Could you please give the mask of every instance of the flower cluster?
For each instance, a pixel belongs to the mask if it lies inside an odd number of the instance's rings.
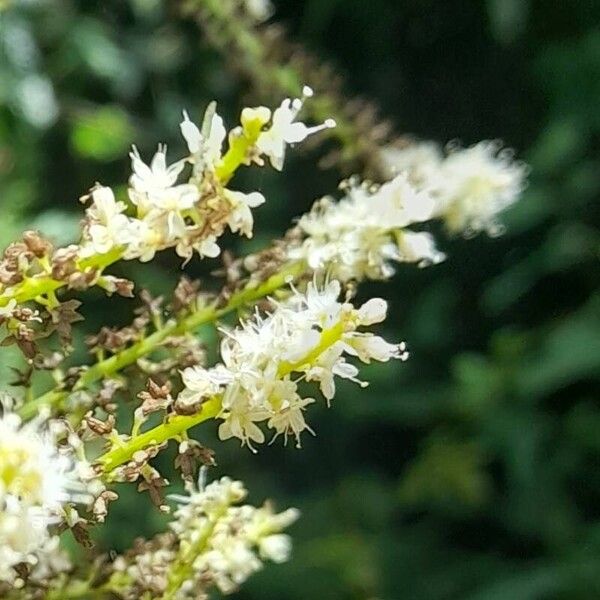
[[[145,292],[131,324],[120,329],[105,326],[87,342],[95,364],[63,367],[76,342],[71,326],[82,319],[79,300],[60,297],[63,289],[81,291],[95,285],[124,296],[133,296],[134,282],[104,274],[118,260],[150,261],[161,250],[172,249],[186,262],[193,256],[217,257],[226,230],[250,238],[254,229],[254,210],[266,202],[261,192],[233,190],[229,184],[240,166],[266,165],[282,171],[288,146],[335,125],[333,118],[311,127],[297,119],[312,90],[305,86],[299,98],[285,98],[274,111],[264,106],[242,109],[239,125],[228,131],[212,103],[198,127],[184,110],[180,130],[188,151],[172,164],[162,143],[148,162],[133,145],[126,194],[98,184],[81,200],[87,204],[78,243],[58,248],[35,231],[27,231],[0,255],[0,327],[5,331],[1,346],[17,345],[28,361],[14,383],[28,391],[19,411],[25,422],[0,400],[0,596],[64,598],[117,597],[127,600],[158,598],[162,600],[207,600],[214,589],[230,594],[268,560],[278,563],[288,559],[292,542],[282,531],[298,518],[296,509],[275,513],[268,503],[259,508],[244,504],[246,490],[240,482],[224,478],[209,485],[191,483],[199,465],[214,466],[214,452],[189,436],[193,427],[215,418],[220,440],[235,438],[251,449],[265,441],[267,433],[300,444],[303,431],[313,432],[304,415],[319,394],[330,405],[339,377],[365,387],[355,363],[407,358],[405,343],[393,344],[366,329],[385,320],[388,303],[376,297],[357,307],[350,300],[356,282],[391,278],[396,263],[435,264],[444,259],[425,223],[439,218],[452,233],[498,232],[497,214],[515,201],[524,185],[525,168],[495,142],[443,151],[431,143],[380,149],[378,135],[365,140],[355,134],[369,129],[370,117],[354,128],[343,114],[339,136],[378,163],[381,156],[389,175],[385,182],[377,185],[352,179],[342,184],[343,199],[321,198],[285,237],[259,253],[245,258],[223,257],[224,286],[218,291],[183,278],[169,305]],[[135,483],[164,513],[170,513],[161,489],[169,484],[152,461],[173,440],[180,444],[174,467],[181,472],[189,494],[171,497],[178,502],[168,531],[147,541],[139,539],[130,551],[114,560],[108,557],[72,566],[60,547],[58,531],[68,526],[78,542],[89,545],[88,527],[103,522],[118,493],[105,487],[117,481]],[[206,352],[195,332],[202,326],[259,303],[271,307],[222,332],[219,363],[209,369],[205,364]],[[236,0],[219,8],[233,18],[247,13],[253,23],[270,18],[270,0]],[[141,402],[134,412],[132,428],[125,434],[117,393],[136,393]],[[31,398],[37,370],[53,376],[53,387]],[[313,104],[321,122],[333,107],[327,98]],[[45,340],[56,331],[61,350],[45,354]],[[132,367],[148,379],[145,391],[136,390]],[[66,418],[48,421],[45,406]],[[87,505],[82,517],[75,508],[77,501]],[[172,385],[179,371],[183,386]],[[85,450],[96,457],[90,465]]]
[[[71,461],[65,456],[59,454],[48,432],[43,430],[39,421],[34,420],[24,425],[16,414],[6,411],[0,420],[0,582],[18,585],[23,583],[14,567],[23,564],[29,565],[29,568],[40,567],[40,558],[57,556],[57,539],[49,533],[49,526],[58,521],[63,504],[72,497],[70,493],[74,488],[74,479]]]
[[[298,510],[292,509],[276,514],[268,503],[259,508],[240,504],[248,494],[242,483],[225,477],[197,490],[190,487],[188,495],[171,497],[179,503],[170,526],[174,536],[160,536],[155,544],[147,544],[131,557],[120,557],[115,564],[116,571],[124,574],[125,582],[121,581],[121,587],[137,593],[151,592],[153,597],[185,599],[208,599],[208,590],[214,586],[224,593],[231,593],[250,576],[261,568],[264,559],[279,563],[287,561],[291,550],[291,539],[281,532],[298,518]],[[116,584],[120,578],[116,576],[112,579]]]
[[[497,215],[517,201],[524,187],[527,170],[524,164],[514,160],[513,152],[496,141],[484,141],[467,148],[450,145],[445,153],[435,144],[429,142],[415,143],[402,148],[387,147],[381,153],[389,174],[406,173],[412,184],[430,194],[435,204],[432,216],[442,219],[450,232],[470,235],[483,231],[493,236],[501,231]]]
[[[212,110],[207,111],[202,132],[185,113],[180,128],[188,147],[189,156],[168,165],[166,146],[160,144],[149,165],[144,162],[135,146],[131,152],[132,174],[129,180],[128,203],[116,200],[112,189],[98,185],[90,192],[91,205],[87,210],[83,241],[79,256],[83,259],[116,251],[124,259],[151,260],[157,251],[173,247],[179,256],[189,260],[195,250],[200,256],[216,257],[220,252],[217,240],[226,228],[251,238],[253,231],[253,218],[251,210],[265,203],[265,198],[258,192],[245,193],[227,188],[226,184],[239,164],[263,164],[266,157],[275,169],[282,170],[287,145],[303,141],[308,136],[335,124],[332,120],[311,128],[296,120],[304,99],[287,99],[272,113],[267,107],[247,108],[241,112],[241,125],[228,132],[229,149],[224,154],[223,147],[227,134],[222,118]],[[310,88],[305,88],[303,98],[312,95]],[[184,170],[189,176],[181,181]]]
[[[437,250],[431,233],[411,231],[408,226],[431,220],[435,206],[432,196],[424,191],[419,191],[409,181],[404,173],[379,186],[349,182],[346,194],[338,203],[328,196],[319,200],[310,212],[299,219],[298,226],[305,238],[300,245],[292,246],[289,251],[290,259],[304,259],[313,271],[325,270],[329,275],[341,281],[371,279],[387,279],[395,272],[391,262],[409,262],[424,265],[440,262],[445,256]]]
[[[301,242],[289,246],[289,258],[304,260],[313,272],[323,271],[341,281],[389,278],[394,272],[393,263],[406,262],[427,266],[444,260],[445,255],[437,249],[434,237],[428,231],[413,231],[410,226],[438,219],[443,220],[449,231],[466,235],[484,231],[494,235],[499,232],[498,214],[517,200],[524,186],[526,167],[512,159],[512,154],[494,142],[482,142],[467,149],[453,148],[445,157],[437,145],[430,143],[413,144],[402,148],[385,148],[381,153],[391,179],[380,186],[351,180],[344,185],[345,195],[339,202],[328,196],[316,202],[312,210],[298,220]]]
[[[341,287],[338,281],[331,281],[321,289],[309,282],[306,293],[296,292],[283,303],[275,302],[275,310],[263,317],[257,313],[254,318],[232,331],[226,331],[221,346],[222,363],[208,370],[197,366],[183,370],[182,377],[185,387],[178,398],[178,403],[191,406],[199,405],[211,397],[219,397],[221,405],[219,435],[222,440],[235,437],[252,448],[252,443],[263,443],[266,437],[256,422],[264,422],[277,435],[294,435],[299,446],[301,432],[309,428],[303,414],[307,406],[316,400],[300,395],[298,385],[301,380],[318,382],[321,392],[329,403],[335,392],[335,378],[340,377],[367,385],[357,379],[358,368],[345,360],[348,355],[366,363],[407,357],[404,344],[390,344],[380,337],[357,329],[384,321],[387,309],[386,301],[378,298],[370,300],[357,309],[350,302],[339,302]]]

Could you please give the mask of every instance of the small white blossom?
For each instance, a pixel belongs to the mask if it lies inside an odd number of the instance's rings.
[[[184,119],[180,124],[180,130],[187,144],[190,154],[193,155],[197,154],[201,149],[203,141],[203,137],[197,125],[190,120],[188,113],[184,109],[183,114]]]
[[[232,232],[239,232],[249,238],[253,236],[253,228],[254,222],[251,209],[259,206],[265,202],[264,196],[258,192],[254,192],[247,194],[241,192],[229,190],[225,190],[225,195],[231,204],[232,210],[228,219],[228,224]]]
[[[526,172],[524,166],[514,161],[512,153],[507,150],[502,150],[498,142],[482,142],[469,148],[452,150],[443,163],[441,171],[442,183],[437,191],[439,205],[438,209],[448,228],[451,232],[476,233],[482,231],[494,234],[499,231],[498,214],[517,201],[524,187],[525,176]]]
[[[223,414],[224,422],[219,425],[218,433],[221,440],[226,440],[234,437],[241,440],[253,451],[252,443],[262,444],[265,440],[264,434],[260,428],[256,423],[261,422],[270,416],[270,411],[260,410],[253,410],[240,399]]]
[[[400,232],[396,235],[397,253],[396,261],[415,263],[422,267],[440,263],[445,259],[445,254],[438,250],[436,246],[434,237],[429,232],[414,232],[405,230]]]
[[[292,545],[290,537],[284,534],[274,534],[261,539],[259,545],[259,551],[261,558],[269,560],[276,563],[282,563],[288,561],[292,550]]]
[[[116,200],[111,189],[107,187],[99,186],[92,190],[91,194],[92,204],[86,211],[88,221],[84,237],[84,242],[79,253],[83,258],[97,253],[102,254],[106,253],[115,247],[125,247],[136,239],[135,222],[124,214],[126,207],[124,203]]]
[[[284,440],[287,444],[287,439],[289,435],[295,436],[297,447],[300,447],[300,441],[301,435],[306,429],[314,435],[313,431],[305,421],[304,412],[307,406],[315,402],[314,398],[302,398],[295,395],[292,399],[282,402],[277,412],[270,417],[267,423],[268,428],[272,429],[276,432],[273,440],[280,435],[284,435]]]
[[[59,454],[49,434],[43,430],[39,420],[23,424],[19,416],[9,411],[0,418],[0,501],[9,496],[16,498],[29,505],[45,507],[50,510],[59,509],[62,503],[69,499],[72,463],[66,457]]]
[[[209,370],[203,368],[199,366],[189,367],[185,369],[181,372],[182,380],[185,388],[179,396],[179,400],[186,404],[192,404],[208,398],[222,391],[222,388],[233,381],[233,374],[221,365],[217,366]]]
[[[48,528],[52,521],[46,511],[38,506],[31,506],[22,502],[16,496],[6,495],[2,501],[2,507],[0,511],[0,582],[14,583],[18,575],[14,568],[18,564],[23,563],[36,564],[37,556],[51,539]]]
[[[182,134],[188,146],[192,161],[202,168],[206,168],[212,171],[217,167],[221,160],[223,143],[226,136],[226,132],[222,118],[217,113],[213,114],[210,120],[209,132],[206,138],[202,135],[199,128],[190,120],[186,111],[183,111],[184,120],[180,124]]]
[[[134,145],[129,155],[132,163],[132,174],[130,178],[130,186],[139,192],[150,194],[159,194],[164,190],[174,186],[185,165],[184,161],[179,161],[167,167],[166,156],[166,147],[160,144],[157,151],[154,155],[150,164],[146,165],[142,160],[136,147]]]
[[[197,187],[191,184],[175,184],[185,165],[185,161],[180,161],[168,166],[166,160],[166,147],[160,145],[149,166],[142,161],[135,146],[130,154],[133,172],[130,178],[130,188],[129,193],[131,201],[138,207],[138,217],[143,218],[154,211],[167,212],[174,212],[191,208],[200,196]]]
[[[404,343],[392,345],[379,336],[367,333],[358,334],[354,333],[346,337],[344,349],[351,355],[356,355],[362,362],[369,363],[371,359],[380,362],[386,362],[393,358],[399,358],[404,360],[408,357]]]
[[[358,309],[358,317],[362,325],[366,326],[379,323],[385,320],[387,313],[387,302],[380,298],[374,298],[369,300]]]
[[[323,124],[310,127],[301,122],[296,122],[297,116],[303,105],[304,99],[313,95],[312,90],[306,86],[303,91],[303,99],[285,99],[277,109],[273,112],[271,126],[265,131],[261,133],[256,143],[257,147],[262,154],[268,156],[273,167],[278,170],[282,170],[285,156],[286,145],[300,142],[304,140],[310,135],[329,128],[335,127],[336,123],[333,119],[326,120]]]
[[[268,20],[272,15],[274,11],[274,8],[272,4],[269,0],[243,0],[247,11],[258,23]]]

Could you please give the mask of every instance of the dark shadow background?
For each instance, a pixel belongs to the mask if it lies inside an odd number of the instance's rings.
[[[407,340],[412,358],[405,364],[373,366],[363,372],[372,385],[366,390],[341,384],[332,410],[315,409],[311,416],[318,436],[304,438],[302,451],[273,444],[254,456],[234,442],[218,443],[207,425],[197,435],[218,450],[218,471],[246,481],[257,503],[270,496],[280,506],[299,506],[304,518],[291,530],[297,546],[292,563],[267,568],[244,587],[239,599],[414,600],[586,600],[600,597],[600,409],[598,402],[600,363],[599,227],[600,153],[600,4],[592,1],[474,0],[281,0],[273,18],[289,27],[289,36],[334,65],[345,76],[348,94],[369,97],[396,125],[396,131],[444,142],[458,138],[466,144],[500,137],[531,165],[530,184],[521,203],[506,215],[507,233],[499,239],[440,240],[449,257],[444,264],[424,270],[404,266],[390,283],[364,285],[360,296],[382,295],[390,300],[391,314],[384,333],[390,338]],[[38,227],[62,244],[73,240],[80,212],[76,199],[96,181],[119,188],[128,178],[127,149],[133,140],[147,157],[159,140],[169,142],[172,159],[184,154],[178,131],[179,115],[184,106],[197,117],[213,97],[230,124],[252,92],[194,26],[158,0],[102,1],[9,2],[0,13],[0,239],[4,245],[26,227]],[[227,241],[239,253],[263,246],[320,195],[333,191],[340,174],[315,168],[317,153],[293,152],[283,174],[256,169],[241,176],[239,186],[262,190],[270,201],[256,212],[258,233],[251,242]],[[98,540],[102,548],[121,550],[138,534],[150,535],[165,523],[145,497],[125,488]],[[171,290],[179,273],[179,262],[168,253],[149,265],[119,267],[157,294]],[[86,295],[86,329],[129,321],[134,303]],[[2,362],[2,387],[11,379],[6,367],[19,364],[16,356]],[[205,276],[217,263],[201,267],[196,260],[189,272]]]

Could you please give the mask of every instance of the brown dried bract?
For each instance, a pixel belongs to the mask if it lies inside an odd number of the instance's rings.
[[[174,313],[179,313],[183,311],[188,311],[193,310],[196,306],[196,301],[198,297],[198,291],[200,286],[200,282],[196,280],[190,280],[187,276],[182,276],[179,281],[173,293],[173,298],[171,304],[171,308]]]
[[[47,239],[43,238],[38,231],[28,230],[23,233],[23,241],[28,249],[35,257],[40,258],[50,255],[53,251],[53,245]]]
[[[108,507],[109,503],[114,501],[118,499],[118,494],[113,491],[109,490],[104,490],[96,499],[93,504],[92,508],[92,512],[95,518],[98,523],[102,523],[104,522],[108,512]]]
[[[93,416],[91,412],[90,412],[84,416],[84,425],[97,436],[102,437],[109,435],[114,430],[115,420],[115,415],[109,414],[105,422]]]
[[[134,287],[134,283],[130,280],[109,275],[102,275],[102,286],[109,295],[115,293],[123,297],[131,298],[134,297],[133,291]]]
[[[173,400],[171,396],[171,386],[170,382],[160,385],[152,379],[148,379],[146,386],[146,390],[138,393],[138,398],[143,402],[138,409],[144,418],[150,414],[162,410],[166,410],[171,404]]]
[[[147,468],[146,472],[142,473],[144,480],[139,483],[137,487],[137,491],[148,491],[153,504],[163,511],[167,511],[168,507],[165,505],[161,489],[170,483],[165,479],[153,468]]]
[[[57,249],[52,256],[51,265],[51,273],[53,278],[58,281],[66,281],[69,277],[77,272],[77,267],[76,263],[79,251],[79,246],[75,245],[70,245],[66,247]]]
[[[195,440],[191,440],[187,439],[180,443],[179,447],[179,451],[174,463],[175,467],[180,470],[183,478],[192,481],[196,479],[196,473],[199,465],[216,466],[215,453],[212,449],[204,446]]]
[[[60,304],[56,307],[49,310],[52,322],[53,329],[57,331],[62,347],[69,347],[72,341],[72,324],[84,320],[83,316],[76,310],[81,306],[81,302],[75,299],[71,299]]]
[[[87,337],[85,341],[91,352],[97,352],[101,350],[107,350],[114,353],[122,349],[131,343],[137,342],[140,338],[140,331],[132,326],[122,328],[106,327],[101,328],[99,332],[95,335]]]

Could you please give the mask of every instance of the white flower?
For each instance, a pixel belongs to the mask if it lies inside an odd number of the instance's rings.
[[[316,401],[312,398],[301,398],[296,394],[292,400],[288,400],[282,404],[277,412],[271,416],[267,424],[269,428],[275,430],[276,436],[283,435],[286,444],[289,435],[293,435],[296,440],[296,447],[300,448],[300,438],[303,431],[307,430],[314,435],[313,431],[308,425],[305,420],[304,413],[306,407]]]
[[[191,155],[194,155],[198,153],[202,147],[203,139],[202,135],[197,125],[190,120],[188,113],[184,109],[183,114],[184,119],[180,124],[180,130],[188,146]]]
[[[305,310],[311,321],[315,322],[322,328],[329,328],[340,319],[340,316],[343,306],[339,301],[339,297],[341,292],[341,286],[338,281],[332,280],[326,285],[320,288],[314,283],[308,282],[306,294],[297,294],[291,298],[291,302],[300,303],[299,310]]]
[[[130,184],[136,191],[150,194],[156,192],[160,192],[165,189],[172,187],[176,182],[185,165],[185,161],[179,161],[170,166],[167,166],[166,159],[166,146],[160,144],[156,153],[155,153],[149,166],[143,162],[135,145],[129,155],[131,159],[133,172],[130,178]]]
[[[419,190],[410,183],[407,174],[403,173],[385,183],[375,190],[371,197],[371,206],[367,214],[372,225],[378,225],[387,224],[389,229],[403,228],[409,225],[426,221],[431,219],[435,208],[435,202],[428,192]]]
[[[485,141],[465,149],[457,149],[450,152],[441,167],[440,186],[436,191],[439,202],[438,212],[452,232],[474,233],[485,231],[491,234],[498,233],[499,227],[497,217],[499,213],[517,201],[524,187],[526,170],[523,165],[514,161],[512,152],[502,149],[498,142]]]
[[[405,360],[408,356],[405,343],[395,344],[391,344],[387,342],[382,338],[369,333],[353,333],[345,336],[345,349],[349,354],[356,355],[363,363],[370,363],[371,359],[381,362],[386,362],[393,358]]]
[[[211,235],[206,238],[196,245],[196,248],[201,257],[208,257],[212,258],[217,257],[220,253],[220,249],[216,241],[216,237]]]
[[[91,191],[92,205],[85,211],[88,219],[80,254],[83,258],[97,253],[101,254],[106,253],[115,247],[126,246],[135,239],[135,222],[124,214],[126,207],[124,203],[116,200],[111,189],[107,187],[99,186]]]
[[[424,232],[401,231],[396,235],[398,253],[395,259],[400,262],[405,262],[416,263],[421,267],[433,264],[437,264],[445,259],[445,254],[439,251],[436,247],[434,238],[430,233]]]
[[[259,206],[265,202],[264,196],[258,192],[254,192],[247,194],[241,192],[224,189],[225,196],[231,204],[232,209],[227,222],[232,232],[239,232],[249,238],[253,236],[253,226],[254,222],[251,209]]]
[[[166,211],[178,211],[192,208],[199,197],[199,192],[196,186],[191,184],[175,184],[185,165],[185,161],[179,161],[167,167],[166,158],[166,147],[160,145],[149,166],[142,161],[135,145],[130,155],[132,162],[132,174],[129,181],[130,185],[129,195],[131,200],[138,208],[138,217],[143,218],[153,210]]]
[[[323,124],[310,127],[301,122],[294,122],[303,104],[304,98],[313,96],[312,90],[306,86],[303,91],[303,98],[291,100],[287,97],[273,113],[271,125],[269,129],[261,133],[256,143],[257,147],[261,153],[268,156],[273,167],[278,170],[282,169],[285,156],[286,145],[303,141],[308,136],[324,129],[335,127],[335,121],[331,119],[326,120]]]
[[[262,410],[252,410],[240,400],[223,414],[224,422],[220,424],[218,432],[220,440],[226,440],[235,437],[239,439],[253,451],[252,441],[261,445],[265,440],[264,434],[255,422],[260,422],[269,417],[269,412]]]
[[[60,538],[57,536],[53,536],[35,553],[35,560],[28,577],[29,582],[42,583],[56,577],[60,574],[66,573],[72,569],[72,565],[68,555],[60,546]]]
[[[210,235],[199,241],[192,241],[185,231],[180,238],[175,247],[177,255],[185,259],[186,262],[190,260],[195,250],[201,258],[207,257],[212,258],[219,256],[220,252],[220,248],[216,241],[216,236]]]
[[[178,395],[178,400],[186,404],[193,404],[197,402],[210,397],[220,392],[224,386],[233,381],[233,374],[222,365],[219,365],[209,370],[203,368],[199,366],[189,367],[183,370],[181,374],[185,389]]]
[[[354,381],[362,385],[365,385],[355,377],[359,372],[357,368],[353,365],[346,363],[342,355],[345,349],[343,344],[337,343],[325,351],[315,360],[313,364],[308,366],[304,369],[305,375],[307,381],[318,381],[321,392],[327,401],[328,405],[335,395],[336,388],[335,383],[335,376]]]
[[[261,539],[259,545],[259,550],[261,558],[269,560],[276,563],[282,563],[288,561],[292,550],[292,545],[290,537],[284,534],[274,534]]]
[[[168,230],[168,226],[164,227],[165,223],[165,219],[163,217],[162,222],[158,219],[154,219],[151,223],[150,219],[141,220],[139,219],[132,219],[130,224],[132,235],[132,239],[125,249],[124,258],[128,260],[137,258],[142,262],[147,262],[153,259],[157,251],[160,250],[164,242],[164,236],[160,229]]]
[[[39,421],[22,424],[21,419],[15,413],[7,412],[0,420],[0,502],[7,497],[19,498],[21,502],[34,506],[44,507],[50,510],[58,510],[63,502],[69,501],[70,495],[69,490],[72,483],[72,464],[70,460],[59,454],[49,434],[43,430]]]
[[[362,305],[358,310],[358,317],[360,320],[361,325],[367,326],[381,322],[385,320],[387,313],[387,302],[380,298],[372,298]]]
[[[259,23],[268,20],[272,15],[274,11],[274,8],[272,4],[269,0],[245,0],[245,7],[249,14]]]
[[[325,198],[315,204],[312,211],[300,219],[298,225],[306,237],[300,246],[292,246],[289,250],[290,259],[304,259],[312,270],[325,272],[341,281],[369,279],[386,279],[395,272],[390,262],[423,262],[426,257],[414,256],[400,247],[398,241],[410,225],[431,219],[434,214],[435,203],[430,193],[416,190],[409,182],[407,174],[401,173],[392,180],[378,187],[351,185],[347,191],[346,196],[336,203],[331,198]],[[430,248],[430,252],[438,262],[443,255]]]
[[[47,512],[38,506],[31,506],[22,502],[16,497],[8,495],[3,498],[0,514],[0,582],[13,583],[18,576],[14,568],[17,564],[24,563],[35,564],[37,560],[37,555],[51,539],[47,528],[52,522]]]
[[[222,118],[218,114],[214,113],[210,119],[210,125],[208,134],[206,139],[202,134],[197,126],[190,120],[187,112],[183,111],[184,120],[181,122],[180,127],[182,134],[187,144],[192,159],[201,169],[206,168],[213,170],[221,162],[222,148],[223,142],[226,136],[226,132]]]

